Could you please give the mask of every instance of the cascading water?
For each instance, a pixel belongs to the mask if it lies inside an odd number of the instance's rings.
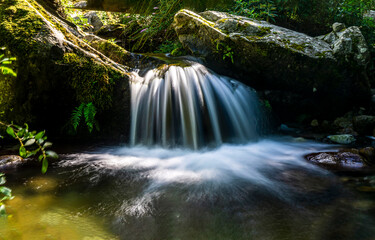
[[[130,141],[132,145],[136,144],[170,146],[180,145],[195,149],[209,145],[218,146],[225,142],[243,143],[257,138],[258,122],[260,114],[257,96],[254,90],[232,79],[215,74],[197,62],[188,62],[189,66],[165,65],[157,69],[151,70],[143,77],[138,77],[131,83],[131,92],[132,120]]]
[[[14,239],[18,225],[23,229],[28,226],[25,239],[43,239],[51,230],[58,231],[57,238],[64,235],[66,239],[180,239],[184,240],[203,239],[247,240],[252,239],[328,239],[332,236],[336,239],[372,239],[375,234],[373,211],[360,211],[358,206],[368,205],[367,199],[361,195],[353,206],[349,204],[353,198],[334,175],[305,161],[303,156],[312,152],[331,151],[331,146],[292,138],[257,137],[262,120],[255,91],[229,78],[216,75],[198,63],[191,62],[188,66],[169,65],[149,72],[143,77],[138,77],[132,84],[132,120],[131,143],[145,146],[109,146],[82,153],[62,155],[60,161],[52,164],[45,179],[54,175],[59,184],[49,181],[36,188],[15,192],[17,199],[10,201],[23,207],[19,214],[7,225],[0,221],[0,238],[9,233],[5,239]],[[81,221],[84,215],[93,215],[105,222],[106,229],[110,229],[117,237],[107,236],[97,226],[97,221]],[[83,236],[69,235],[71,228],[80,227]],[[27,184],[38,184],[38,179],[31,177]],[[345,234],[337,236],[337,228]],[[215,148],[205,148],[201,146],[218,146]],[[42,195],[36,199],[36,191]],[[20,188],[26,188],[23,182]],[[29,209],[35,210],[30,215]],[[14,220],[20,222],[12,225]],[[43,208],[30,207],[35,205]]]

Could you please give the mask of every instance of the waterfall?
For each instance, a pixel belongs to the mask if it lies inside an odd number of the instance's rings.
[[[167,65],[148,71],[144,77],[137,76],[131,83],[131,132],[130,141],[132,145],[160,145],[164,147],[182,146],[195,149],[205,146],[218,146],[225,142],[244,143],[257,138],[259,108],[258,99],[255,91],[240,82],[214,73],[198,63],[185,61],[183,65]]]

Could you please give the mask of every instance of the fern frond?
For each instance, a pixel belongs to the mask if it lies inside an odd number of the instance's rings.
[[[92,102],[90,102],[85,106],[84,111],[83,109],[86,124],[90,133],[91,133],[94,127],[95,123],[96,108]]]
[[[80,121],[82,117],[83,109],[84,109],[86,105],[85,103],[81,103],[80,106],[76,107],[73,111],[70,120],[71,124],[73,127],[76,132],[79,125]]]

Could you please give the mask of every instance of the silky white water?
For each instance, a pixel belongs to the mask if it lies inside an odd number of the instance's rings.
[[[330,175],[326,172],[308,163],[302,158],[305,154],[326,149],[327,145],[310,142],[298,143],[289,138],[280,138],[278,139],[263,139],[257,142],[240,145],[224,145],[215,149],[202,149],[198,151],[186,149],[169,149],[158,147],[118,147],[104,148],[94,152],[64,156],[65,160],[59,163],[60,167],[67,167],[76,166],[73,171],[72,178],[90,177],[90,183],[95,184],[109,175],[116,176],[135,173],[134,182],[144,182],[141,192],[133,199],[124,201],[120,209],[121,215],[141,215],[153,212],[152,203],[168,192],[170,188],[177,187],[186,191],[185,201],[205,201],[220,197],[227,200],[242,201],[246,196],[246,192],[259,188],[284,201],[289,201],[293,200],[285,182],[280,181],[274,174],[285,174],[292,168],[301,171],[311,171],[312,175],[317,175],[323,178]]]
[[[218,75],[196,62],[184,62],[185,66],[167,65],[151,70],[143,77],[134,78],[131,84],[131,130],[130,141],[131,145],[141,144],[150,146],[155,145],[166,147],[182,146],[197,149],[204,146],[219,146],[224,142],[244,143],[257,138],[260,118],[259,104],[255,91],[233,79]]]
[[[373,236],[371,218],[361,221],[367,214],[358,215],[358,210],[349,205],[347,200],[353,197],[348,196],[335,175],[305,161],[304,156],[312,152],[331,151],[334,146],[288,137],[266,137],[261,135],[262,116],[255,91],[232,79],[215,74],[198,63],[186,62],[184,66],[168,65],[150,71],[143,77],[138,76],[131,85],[132,97],[132,120],[130,144],[126,146],[110,146],[80,153],[61,155],[61,160],[52,166],[60,180],[57,199],[69,206],[77,206],[76,215],[93,214],[102,218],[110,225],[110,230],[122,239],[196,239],[200,240],[297,239],[322,239],[336,229],[345,232],[336,239],[369,239],[358,235]],[[343,223],[342,219],[351,219]]]

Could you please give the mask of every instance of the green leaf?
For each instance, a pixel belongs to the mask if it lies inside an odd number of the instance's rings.
[[[27,141],[26,142],[24,145],[25,146],[29,146],[33,145],[36,141],[35,139],[30,139]]]
[[[27,156],[27,152],[25,147],[24,146],[20,146],[19,151],[19,155],[23,158],[25,158]]]
[[[44,142],[44,140],[42,139],[38,139],[37,141],[41,146]]]
[[[56,159],[58,159],[58,154],[56,152],[52,151],[48,150],[50,151],[46,151],[46,155],[49,157]]]
[[[86,104],[82,103],[82,104],[74,109],[71,116],[70,120],[71,124],[73,127],[76,132],[79,125],[80,121],[82,117],[83,109],[85,108]]]
[[[0,217],[6,217],[7,215],[5,207],[5,205],[1,204],[0,205]]]
[[[38,160],[40,161],[44,159],[44,157],[42,153],[40,156],[39,154]]]
[[[38,140],[42,138],[44,136],[45,132],[46,131],[43,131],[39,132],[39,133],[35,135],[35,139]]]
[[[47,159],[43,159],[42,166],[42,170],[41,171],[44,175],[46,172],[48,167],[48,163]]]
[[[43,146],[43,148],[47,148],[52,146],[53,144],[50,142],[45,142]]]
[[[12,127],[10,126],[8,126],[6,130],[6,132],[14,138],[16,138],[15,132],[14,131]]]
[[[84,108],[84,115],[86,124],[90,133],[91,133],[94,127],[95,121],[96,110],[95,106],[91,103],[90,103],[86,105],[86,108]]]
[[[0,66],[0,68],[1,72],[5,75],[10,75],[15,77],[16,76],[18,75],[10,68],[4,66]]]
[[[12,198],[12,190],[6,187],[2,186],[1,188],[0,186],[0,193],[4,195],[5,197],[3,198],[4,200]]]
[[[0,185],[2,185],[6,183],[6,180],[4,176],[1,176],[0,179]]]
[[[25,129],[21,128],[17,133],[17,136],[21,138],[25,135]]]

